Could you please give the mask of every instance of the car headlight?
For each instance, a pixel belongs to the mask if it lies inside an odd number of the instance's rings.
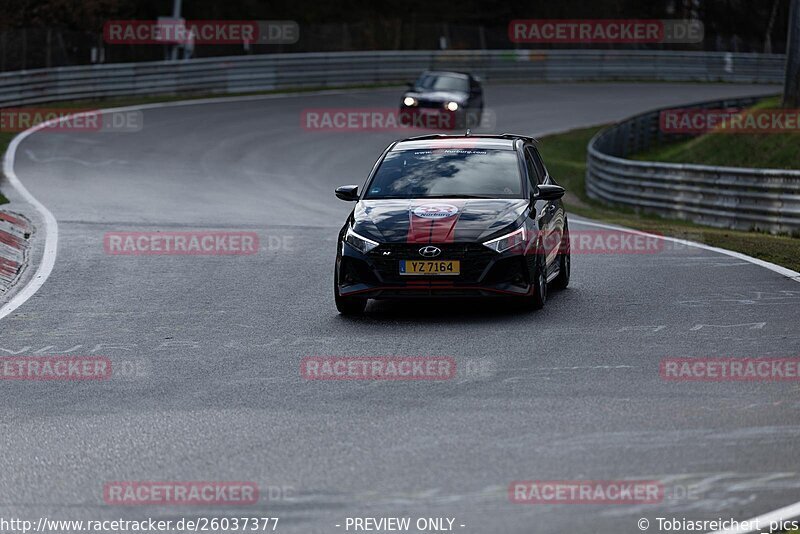
[[[408,96],[404,98],[403,103],[405,106],[410,107],[416,106],[418,102],[417,99],[416,99],[412,97]]]
[[[459,104],[456,102],[450,101],[445,104],[445,108],[450,111],[457,111],[459,108]]]
[[[483,243],[483,245],[499,253],[501,253],[514,247],[522,247],[526,242],[526,231],[524,226],[510,233],[489,241]]]
[[[352,228],[348,228],[344,240],[346,242],[364,254],[369,252],[380,245],[376,242],[362,236],[353,231]]]

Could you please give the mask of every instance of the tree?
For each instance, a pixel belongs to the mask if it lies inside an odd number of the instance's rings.
[[[792,0],[789,13],[789,28],[787,40],[787,50],[784,93],[783,104],[784,108],[797,108],[800,104],[800,0]]]

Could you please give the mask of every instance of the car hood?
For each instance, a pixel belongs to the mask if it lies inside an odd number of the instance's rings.
[[[422,199],[405,200],[363,200],[358,202],[354,210],[354,229],[357,233],[383,243],[424,243],[479,242],[517,222],[524,216],[529,204],[525,199]]]
[[[439,102],[445,102],[454,101],[460,103],[467,101],[467,93],[456,91],[425,91],[421,92],[413,91],[407,91],[404,96],[410,96],[422,101]]]

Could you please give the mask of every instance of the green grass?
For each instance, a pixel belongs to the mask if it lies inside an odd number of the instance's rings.
[[[784,133],[741,134],[733,133],[715,133],[711,132],[685,141],[660,146],[634,156],[633,159],[648,161],[659,161],[671,163],[689,163],[722,166],[766,168],[800,169],[800,132]],[[780,108],[780,100],[776,97],[762,100],[750,110],[776,109]]]
[[[684,238],[736,251],[795,270],[800,272],[800,238],[714,228],[699,225],[689,222],[667,219],[637,212],[633,209],[610,207],[588,198],[585,191],[586,147],[590,138],[603,127],[592,127],[544,137],[540,144],[540,149],[550,172],[558,182],[568,190],[565,201],[569,212],[582,216],[646,231]]]
[[[0,154],[4,155],[8,145],[13,137],[17,134],[16,133],[8,132],[0,132]],[[8,203],[8,199],[0,191],[0,205]]]

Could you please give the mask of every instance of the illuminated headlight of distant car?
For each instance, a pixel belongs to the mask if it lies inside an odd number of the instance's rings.
[[[460,105],[456,102],[450,101],[445,104],[445,108],[448,110],[453,112],[458,110]]]
[[[497,238],[483,243],[483,245],[499,253],[501,253],[515,247],[520,247],[524,245],[526,241],[526,229],[523,227],[515,231]]]
[[[408,96],[404,98],[403,103],[405,106],[410,107],[416,106],[418,102],[417,99],[416,99],[412,97]]]
[[[353,231],[352,228],[348,228],[344,240],[349,244],[364,254],[368,253],[380,244],[362,236]]]

